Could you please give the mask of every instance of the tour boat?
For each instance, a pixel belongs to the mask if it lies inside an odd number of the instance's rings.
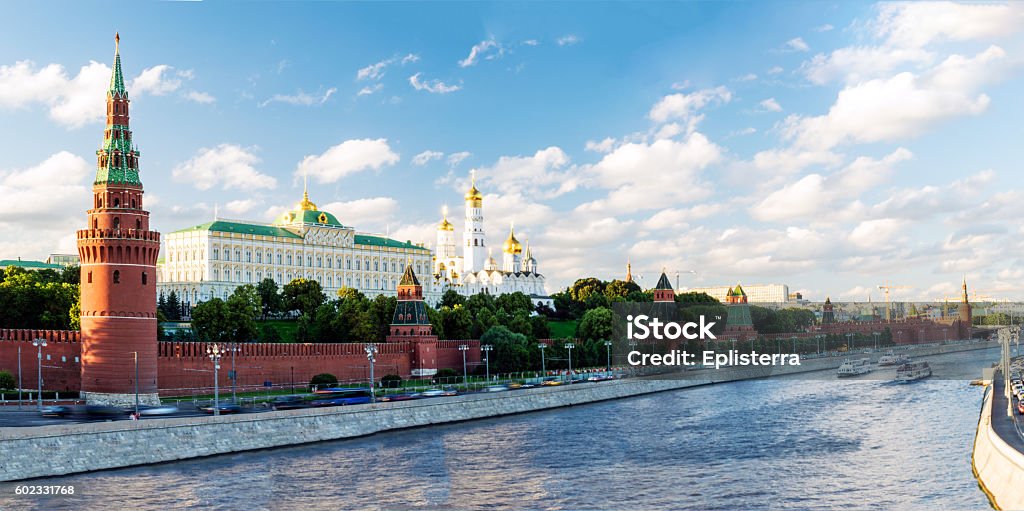
[[[911,381],[926,378],[932,375],[931,368],[927,362],[919,362],[917,363],[909,363],[901,365],[897,370],[896,377],[896,381]]]
[[[870,363],[870,359],[866,358],[861,358],[863,359],[849,360],[845,361],[838,369],[837,376],[841,378],[846,377],[859,376],[871,372],[872,368]]]
[[[878,362],[878,366],[897,366],[905,364],[910,362],[910,358],[903,354],[896,355],[893,351],[890,351],[880,358]]]

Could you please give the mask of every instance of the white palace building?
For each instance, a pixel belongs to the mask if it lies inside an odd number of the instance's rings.
[[[163,256],[158,262],[158,292],[167,295],[173,290],[184,304],[192,306],[215,297],[226,299],[239,285],[256,284],[266,278],[273,279],[280,287],[298,278],[318,281],[330,299],[343,287],[356,289],[371,298],[380,295],[395,296],[406,262],[410,263],[417,275],[433,274],[433,278],[421,279],[425,302],[436,305],[445,291],[450,289],[467,296],[479,293],[499,295],[518,291],[530,296],[534,303],[553,306],[528,244],[524,248],[511,231],[503,246],[503,258],[500,267],[491,256],[483,225],[482,194],[475,188],[475,181],[465,196],[466,222],[462,243],[462,254],[458,255],[453,226],[445,217],[438,227],[436,254],[424,245],[398,241],[382,236],[359,233],[313,203],[306,192],[293,209],[282,214],[272,224],[220,219],[172,232],[163,237]]]
[[[318,209],[304,191],[303,199],[290,211],[283,213],[271,224],[243,221],[215,220],[164,235],[163,256],[158,263],[158,293],[169,294],[173,289],[183,302],[191,306],[214,297],[226,298],[240,285],[257,283],[271,277],[280,287],[298,278],[318,281],[329,298],[333,298],[341,287],[354,288],[371,298],[381,294],[394,296],[407,261],[419,275],[427,275],[432,265],[432,252],[424,246],[373,235],[358,233],[351,227],[343,225],[333,214]],[[441,296],[431,281],[423,283],[424,297],[435,304]]]

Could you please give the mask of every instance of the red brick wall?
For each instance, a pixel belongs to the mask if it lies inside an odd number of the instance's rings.
[[[32,345],[32,340],[38,338],[46,338],[47,346],[43,348],[42,370],[44,382],[43,386],[45,390],[78,391],[80,387],[80,345],[78,332],[72,331],[0,329],[0,370],[9,371],[18,380],[18,347],[21,347],[22,384],[26,388],[35,388],[37,384],[37,348]]]

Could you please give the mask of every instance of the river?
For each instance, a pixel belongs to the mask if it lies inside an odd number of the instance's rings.
[[[370,437],[31,481],[26,484],[75,485],[75,496],[35,498],[14,495],[15,483],[0,483],[0,509],[128,509],[157,510],[196,507],[223,509],[718,509],[788,508],[897,509],[990,509],[972,474],[970,460],[982,390],[966,384],[999,356],[996,349],[929,357],[937,377],[908,384],[876,380],[836,380],[795,376],[721,384],[557,410],[381,434]]]

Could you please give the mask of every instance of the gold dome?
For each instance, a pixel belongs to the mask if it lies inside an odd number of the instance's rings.
[[[296,204],[296,210],[303,211],[314,211],[318,210],[317,205],[309,200],[308,192],[304,191],[303,198],[301,201]]]
[[[446,217],[444,217],[442,221],[438,226],[438,230],[450,231],[454,231],[454,226],[448,221]]]
[[[522,254],[522,246],[519,241],[515,238],[514,234],[514,230],[510,226],[510,233],[508,237],[503,244],[503,252],[510,254]]]
[[[471,187],[466,193],[464,197],[466,201],[473,201],[475,205],[479,206],[482,202],[483,197],[481,193],[475,186],[475,172],[473,170],[471,180]]]

